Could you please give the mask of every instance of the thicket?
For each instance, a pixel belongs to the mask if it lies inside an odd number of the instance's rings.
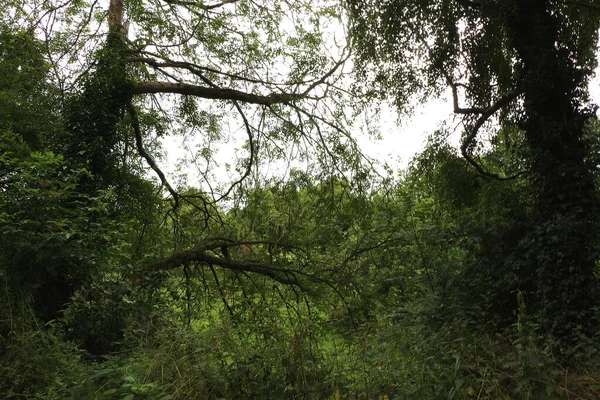
[[[555,287],[560,277],[568,288],[581,284],[593,292],[598,289],[596,266],[591,278],[569,258],[559,277],[547,277],[571,239],[566,237],[573,227],[598,226],[597,213],[590,213],[583,224],[580,211],[564,210],[563,219],[545,220],[543,195],[562,196],[538,185],[545,170],[529,171],[540,159],[524,124],[500,123],[491,142],[476,152],[471,148],[461,154],[447,142],[451,132],[441,129],[431,135],[425,148],[406,169],[381,177],[356,154],[355,142],[343,142],[344,128],[315,114],[309,115],[299,99],[314,100],[293,81],[298,92],[264,96],[218,87],[219,72],[171,59],[141,61],[118,19],[70,91],[52,81],[48,45],[31,31],[2,28],[0,43],[0,397],[46,399],[497,399],[600,398],[600,366],[595,298]],[[133,96],[155,87],[151,68],[183,68],[205,84],[199,89],[181,84],[175,88],[221,96],[238,114],[248,139],[249,161],[237,169],[243,176],[219,202],[206,191],[183,183],[171,187],[153,157],[149,131],[159,136],[178,127],[162,113]],[[273,142],[272,155],[283,151],[277,141],[285,139],[296,145],[313,134],[319,136],[319,168],[303,170],[291,166],[286,179],[265,180],[252,170],[266,160],[260,140]],[[578,139],[586,153],[581,173],[594,180],[593,199],[597,199],[599,132],[596,117],[583,113]],[[219,137],[221,113],[200,111],[201,104],[188,99],[176,104],[180,124]],[[301,62],[294,74],[308,77],[317,64],[305,61],[320,40],[303,31]],[[212,35],[226,29],[225,18],[206,18],[214,33],[203,32],[206,46],[223,58],[231,56]],[[171,41],[176,30],[166,21],[155,21],[135,2],[128,11],[139,18],[138,30],[161,23]],[[250,124],[244,102],[261,106],[261,131]],[[261,50],[245,43],[250,65],[260,64]],[[204,6],[175,2],[171,5],[208,13]],[[332,137],[321,131],[320,125],[334,127]],[[583,257],[596,254],[595,247],[585,247]],[[149,179],[145,163],[161,180]],[[242,8],[241,15],[254,17],[252,8]],[[554,321],[548,310],[562,311]],[[513,172],[508,180],[496,171]]]

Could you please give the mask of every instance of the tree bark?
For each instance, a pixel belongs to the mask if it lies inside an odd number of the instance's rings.
[[[596,246],[598,213],[593,172],[585,158],[589,151],[583,137],[585,121],[589,115],[580,104],[580,95],[586,78],[574,64],[566,47],[561,45],[557,22],[551,11],[549,2],[537,0],[518,0],[513,5],[514,14],[508,15],[513,44],[522,67],[519,81],[524,98],[525,118],[522,125],[531,151],[531,175],[535,198],[537,226],[529,241],[529,254],[532,259],[532,270],[528,273],[536,292],[533,297],[535,307],[548,332],[571,344],[576,340],[577,330],[582,329],[586,334],[594,331],[593,308],[596,304],[594,271],[597,254]]]
[[[162,93],[174,93],[184,95],[190,95],[208,99],[227,100],[234,100],[252,104],[269,105],[289,103],[302,97],[298,95],[280,93],[275,93],[267,95],[261,95],[244,92],[233,89],[198,86],[181,83],[163,82],[145,82],[137,85],[133,88],[133,94],[139,94]]]
[[[110,31],[120,32],[122,28],[123,24],[123,19],[124,7],[123,0],[110,0],[108,14],[108,23]]]

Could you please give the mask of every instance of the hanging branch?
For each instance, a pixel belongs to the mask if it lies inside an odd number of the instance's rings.
[[[480,115],[471,129],[467,129],[467,134],[461,144],[461,153],[465,160],[477,170],[477,172],[486,177],[501,180],[511,180],[523,174],[519,173],[512,176],[506,177],[485,170],[469,153],[469,148],[474,142],[479,130],[488,119],[499,110],[509,104],[519,96],[520,92],[516,91],[509,92],[501,97],[493,104],[486,108],[480,107],[462,108],[459,106],[458,91],[458,87],[463,85],[454,82],[452,78],[443,66],[438,69],[446,81],[447,85],[451,88],[453,100],[453,111],[455,114],[472,115]],[[423,37],[419,37],[420,42],[428,49],[429,56],[432,60],[436,59],[434,51]],[[456,0],[457,2],[472,6],[478,6],[481,4],[466,0]]]
[[[189,328],[191,321],[191,300],[190,279],[190,274],[189,267],[187,264],[184,268],[185,285],[186,307],[185,317],[186,321],[186,324]]]
[[[175,201],[174,208],[178,208],[179,204],[179,195],[172,187],[166,178],[166,177],[162,171],[158,166],[151,155],[144,149],[138,115],[131,101],[128,105],[129,113],[132,121],[131,123],[135,134],[136,144],[138,154],[144,158],[148,164],[155,172],[159,177],[163,186],[165,186]]]
[[[455,112],[469,114],[481,114],[473,126],[468,132],[467,136],[463,140],[460,147],[462,156],[481,174],[488,177],[500,180],[506,180],[513,179],[521,175],[521,173],[507,177],[503,177],[497,174],[486,171],[469,153],[469,148],[473,143],[477,135],[479,130],[490,117],[503,107],[511,103],[519,95],[515,92],[513,92],[503,96],[495,103],[486,109],[472,108],[474,109],[462,109],[458,108],[458,102],[456,92],[456,86],[452,86],[455,108]]]
[[[467,130],[467,135],[462,141],[460,149],[464,159],[478,171],[481,175],[498,180],[508,180],[513,179],[521,175],[521,173],[506,177],[487,171],[473,158],[469,152],[469,148],[474,142],[480,129],[489,118],[502,108],[508,105],[517,98],[520,93],[515,91],[509,93],[502,96],[493,104],[487,108],[477,107],[463,108],[459,106],[458,91],[459,84],[455,83],[444,69],[440,69],[443,75],[452,92],[453,102],[453,111],[455,114],[472,115],[480,115],[473,126]]]
[[[224,292],[221,286],[220,281],[213,266],[214,265],[209,265],[209,267],[215,280],[216,285],[218,289],[221,299],[225,307],[232,318],[234,317],[234,315],[233,311],[228,303]]]
[[[248,136],[250,152],[250,157],[245,170],[244,174],[236,181],[232,183],[227,191],[216,200],[216,203],[227,197],[234,188],[236,186],[240,184],[250,175],[252,167],[254,162],[255,154],[255,149],[254,140],[250,124],[245,114],[240,106],[237,101],[234,101],[234,105],[243,120],[246,131]]]
[[[255,148],[253,135],[251,126],[243,110],[237,100],[233,100],[234,106],[242,118],[248,136],[250,151],[250,157],[244,173],[240,178],[231,185],[228,190],[214,202],[218,202],[227,197],[234,188],[245,180],[250,175],[255,156]],[[186,63],[176,63],[175,66],[182,66],[201,78],[202,81],[211,88],[215,90],[223,90],[217,85],[205,76],[201,71]],[[233,91],[236,92],[241,93],[243,92]]]

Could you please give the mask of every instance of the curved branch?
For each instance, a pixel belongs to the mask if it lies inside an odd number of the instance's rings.
[[[472,112],[481,114],[462,142],[461,147],[460,147],[462,156],[481,174],[488,177],[501,180],[513,179],[521,174],[520,173],[516,175],[508,177],[503,177],[497,174],[491,173],[483,169],[483,167],[470,155],[468,151],[477,135],[479,130],[488,119],[499,110],[509,104],[518,96],[518,92],[512,92],[503,96],[496,102],[486,109],[476,109],[480,111]],[[453,94],[455,94],[455,85],[453,88]],[[453,100],[457,103],[456,96]]]
[[[282,284],[301,286],[294,272],[271,267],[262,263],[253,261],[243,262],[217,257],[207,253],[207,249],[202,246],[179,252],[172,255],[150,266],[150,270],[155,271],[164,271],[176,268],[193,263],[201,263],[219,266],[226,269],[241,271],[251,272],[266,276]],[[223,242],[225,246],[231,245],[231,241]],[[219,242],[214,242],[211,244],[216,244]]]
[[[290,103],[301,98],[301,95],[284,93],[272,93],[268,95],[261,95],[244,92],[233,89],[200,86],[181,83],[163,82],[147,82],[139,84],[133,87],[133,94],[171,93],[186,95],[190,95],[208,99],[227,100],[231,100],[240,101],[246,103],[263,105],[286,104]]]
[[[521,173],[508,177],[503,177],[498,174],[488,172],[469,154],[468,149],[473,142],[477,135],[479,130],[488,119],[501,108],[506,106],[515,99],[517,98],[520,93],[515,91],[502,96],[497,102],[486,108],[477,107],[465,108],[460,108],[458,100],[458,87],[462,84],[454,82],[452,78],[444,68],[439,69],[452,91],[453,103],[453,112],[457,114],[472,115],[479,114],[479,117],[462,142],[461,147],[461,153],[468,163],[472,165],[480,174],[486,177],[501,180],[506,180],[513,179],[521,175]],[[421,38],[423,45],[428,49],[430,57],[434,58],[433,51],[426,41]],[[476,4],[468,0],[461,0],[464,2]]]
[[[477,9],[481,7],[482,5],[481,3],[469,0],[454,0],[458,3],[464,6],[471,8]]]
[[[236,3],[239,0],[224,0],[218,3],[213,4],[209,5],[205,5],[198,1],[173,0],[163,0],[167,3],[173,5],[185,6],[199,8],[206,11],[211,10],[222,7],[228,4]]]
[[[317,86],[322,84],[331,76],[337,71],[339,67],[343,65],[351,56],[350,50],[347,55],[343,57],[327,72],[320,78],[316,81],[311,84],[303,93],[304,96],[306,96]]]
[[[477,109],[481,111],[473,112],[474,113],[478,113],[482,115],[476,120],[475,124],[463,142],[461,146],[461,151],[466,151],[467,147],[472,143],[482,125],[496,112],[503,107],[507,105],[515,99],[518,95],[515,91],[501,97],[497,102],[493,104],[489,107],[485,109]]]
[[[157,165],[151,155],[144,149],[138,115],[131,101],[128,105],[129,113],[132,121],[131,123],[135,133],[136,145],[139,155],[142,156],[159,177],[162,183],[167,189],[175,201],[175,208],[179,207],[179,194],[172,188],[161,169]]]
[[[252,166],[254,162],[255,154],[254,137],[253,139],[252,129],[248,120],[237,100],[233,100],[233,104],[243,120],[244,125],[248,136],[250,149],[250,157],[244,173],[239,179],[232,184],[227,191],[216,200],[217,203],[229,195],[233,188],[238,185],[250,175]],[[187,63],[181,63],[183,67],[189,70],[201,78],[204,83],[208,85],[212,89],[217,91],[222,90],[215,84],[201,73]],[[176,67],[179,63],[174,63]]]

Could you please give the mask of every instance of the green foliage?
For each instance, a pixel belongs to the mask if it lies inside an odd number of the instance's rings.
[[[0,248],[2,280],[10,287],[13,294],[21,299],[35,298],[37,310],[50,318],[54,317],[68,299],[70,291],[85,281],[103,260],[104,245],[114,237],[116,232],[106,218],[112,199],[111,191],[105,191],[94,197],[79,195],[77,188],[82,176],[87,176],[87,171],[80,169],[73,169],[64,163],[63,158],[50,152],[28,152],[27,148],[17,135],[4,131],[3,152],[0,156],[0,164],[4,192],[0,202]]]
[[[536,2],[407,1],[346,1],[361,80],[356,86],[366,97],[394,95],[400,109],[450,84],[461,96],[465,126],[472,128],[495,100],[515,90],[526,94],[480,127],[493,139],[478,146],[467,128],[463,150],[474,157],[465,161],[438,131],[424,150],[398,178],[381,178],[363,164],[349,135],[342,67],[324,55],[329,42],[324,33],[341,14],[335,4],[318,2],[240,1],[219,4],[171,1],[160,7],[133,0],[123,4],[132,28],[128,37],[113,26],[101,35],[104,12],[97,3],[75,2],[60,7],[45,3],[27,15],[15,11],[18,23],[32,24],[27,30],[0,29],[0,397],[52,399],[221,399],[225,398],[322,399],[497,399],[596,398],[600,392],[597,337],[590,322],[579,336],[578,328],[592,313],[596,247],[591,245],[598,225],[592,179],[598,179],[597,123],[579,106],[587,68],[594,67],[598,20],[593,11],[552,3],[553,13],[537,12],[553,25],[533,27],[531,38],[550,32],[549,65],[536,64],[537,47],[512,17],[531,18],[519,8]],[[228,187],[174,185],[172,206],[141,165],[160,149],[159,139],[177,132],[203,137],[195,159],[208,183],[218,145],[240,130],[249,138],[242,150],[252,154],[233,165],[246,174],[220,203],[214,199]],[[162,80],[162,88],[206,94],[165,101],[160,95],[143,100],[132,98]],[[285,179],[265,178],[259,172],[269,161],[290,158]],[[262,104],[289,92],[295,95],[281,104]],[[56,30],[38,28],[57,17]],[[130,125],[138,118],[140,127],[134,139]],[[139,117],[125,115],[134,101]],[[315,160],[305,172],[295,166]],[[544,93],[546,86],[569,94]],[[255,102],[228,99],[232,93]],[[472,169],[475,159],[483,171]]]
[[[92,354],[97,356],[111,353],[119,348],[124,335],[124,331],[134,314],[134,310],[141,312],[142,307],[138,305],[134,307],[130,295],[131,290],[125,284],[109,282],[95,282],[78,290],[72,298],[69,306],[64,312],[61,318],[67,338]]]
[[[42,327],[38,325],[31,309],[24,304],[17,305],[10,299],[4,296],[0,300],[2,311],[0,319],[0,396],[5,399],[40,398],[50,399],[85,398],[92,386],[87,379],[87,367],[78,348],[64,340],[52,325]]]
[[[573,348],[580,328],[592,336],[597,328],[593,309],[597,307],[598,201],[594,164],[588,162],[593,151],[586,139],[585,122],[596,117],[589,106],[586,86],[597,63],[596,44],[600,22],[600,13],[596,6],[505,0],[495,2],[394,0],[388,2],[347,0],[350,31],[357,53],[363,91],[373,91],[382,98],[392,97],[400,110],[405,110],[412,100],[440,94],[444,87],[451,89],[454,112],[463,118],[464,128],[460,152],[483,179],[514,179],[513,185],[486,185],[487,198],[480,202],[500,215],[496,217],[482,207],[464,214],[481,224],[466,225],[465,239],[471,241],[469,268],[460,279],[475,282],[466,292],[507,316],[516,305],[508,300],[519,286],[532,302],[532,311],[542,319],[547,332],[561,338],[563,349]],[[441,180],[460,189],[462,182],[453,180],[464,175],[457,169]],[[483,138],[486,133],[495,137],[492,151],[486,152]],[[454,168],[451,163],[443,162],[443,168]],[[516,138],[517,149],[510,149]],[[434,186],[444,189],[438,180]],[[483,264],[490,271],[481,272]]]
[[[54,105],[59,98],[57,89],[48,83],[47,75],[51,66],[47,63],[42,55],[43,49],[43,44],[35,39],[32,33],[18,30],[12,31],[3,25],[0,29],[0,132],[9,131],[15,133],[30,147],[35,150],[40,150],[60,131],[61,125],[58,112]]]
[[[125,57],[125,48],[122,37],[118,34],[112,32],[108,37],[105,45],[96,56],[97,62],[94,69],[90,72],[83,84],[82,93],[73,97],[68,110],[67,135],[62,142],[64,147],[61,151],[76,165],[86,168],[97,178],[107,181],[104,186],[114,180],[115,170],[117,161],[115,152],[117,145],[122,139],[119,135],[119,123],[123,117],[126,107],[131,99],[131,84]]]

